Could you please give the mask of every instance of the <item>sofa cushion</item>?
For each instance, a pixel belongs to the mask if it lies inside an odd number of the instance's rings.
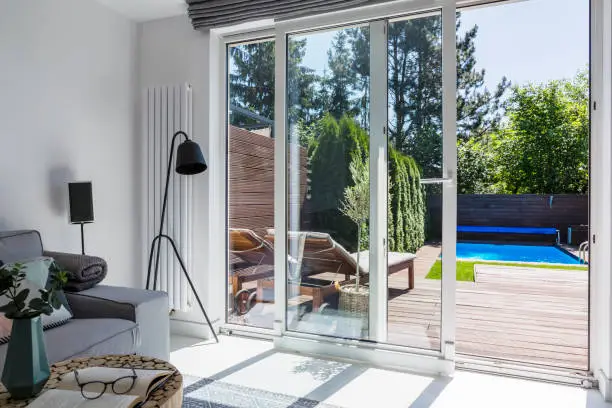
[[[41,238],[38,231],[30,230],[22,230],[20,231],[6,231],[0,232],[0,260],[5,263],[9,263],[22,260],[38,257],[43,255],[43,250]]]
[[[50,257],[37,257],[36,258],[20,262],[23,267],[22,272],[25,273],[25,280],[21,282],[20,290],[24,289],[28,289],[29,293],[25,301],[27,305],[32,299],[40,297],[39,290],[44,288],[48,289],[49,283],[50,268],[54,261]],[[72,313],[63,303],[59,309],[53,309],[52,315],[41,315],[44,330],[65,324],[68,320],[72,318]],[[10,340],[10,336],[12,327],[7,320],[4,313],[0,313],[2,317],[0,320],[0,343],[6,343]],[[0,296],[0,307],[8,304],[11,300],[7,294]],[[11,269],[15,264],[5,264],[4,267]]]
[[[48,330],[44,333],[47,356],[50,364],[60,361],[77,357],[84,357],[108,354],[131,354],[135,352],[139,343],[138,326],[133,322],[121,319],[74,319],[59,327]],[[8,344],[2,344],[0,348],[0,368],[4,365]]]

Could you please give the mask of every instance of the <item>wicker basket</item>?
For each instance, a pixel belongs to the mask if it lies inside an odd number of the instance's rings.
[[[360,286],[357,288],[355,284],[351,283],[351,284],[340,286],[339,308],[344,311],[352,315],[361,316],[367,316],[369,307],[369,291],[368,287]]]
[[[347,336],[359,338],[367,338],[369,330],[369,321],[368,317],[369,305],[369,288],[364,286],[356,287],[354,283],[350,283],[340,287],[339,302],[339,308],[347,318],[344,323]]]

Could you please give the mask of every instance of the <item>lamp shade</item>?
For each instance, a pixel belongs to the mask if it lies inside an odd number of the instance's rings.
[[[207,169],[207,165],[199,145],[191,140],[186,140],[179,145],[177,153],[176,172],[183,175],[193,175],[201,173]]]

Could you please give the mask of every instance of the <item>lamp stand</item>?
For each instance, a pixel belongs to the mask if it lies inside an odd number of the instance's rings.
[[[152,242],[150,251],[146,285],[146,289],[150,289],[151,268],[154,252],[157,248],[155,265],[153,273],[153,285],[152,289],[156,290],[159,270],[160,252],[160,243],[162,238],[169,241],[173,249],[175,255],[188,282],[209,327],[217,343],[219,342],[218,338],[192,281],[187,271],[184,263],[178,251],[173,239],[167,235],[163,233],[163,229],[166,213],[170,177],[175,144],[177,137],[182,136],[189,140],[187,134],[182,131],[178,131],[173,136],[170,149],[164,196],[163,201],[161,218],[159,228],[159,232]]]
[[[84,233],[84,223],[80,223],[81,235],[81,239],[82,255],[85,255],[85,250]]]

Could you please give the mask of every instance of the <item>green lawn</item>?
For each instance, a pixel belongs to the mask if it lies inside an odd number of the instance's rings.
[[[528,264],[520,263],[498,262],[476,261],[457,261],[456,273],[457,273],[457,281],[474,281],[474,264],[499,265],[514,267],[523,267],[527,266],[531,268],[553,269],[574,270],[587,270],[587,266],[570,266],[572,265],[565,266],[546,264]],[[427,279],[441,279],[442,270],[442,265],[441,260],[437,260],[432,267],[426,276]]]

